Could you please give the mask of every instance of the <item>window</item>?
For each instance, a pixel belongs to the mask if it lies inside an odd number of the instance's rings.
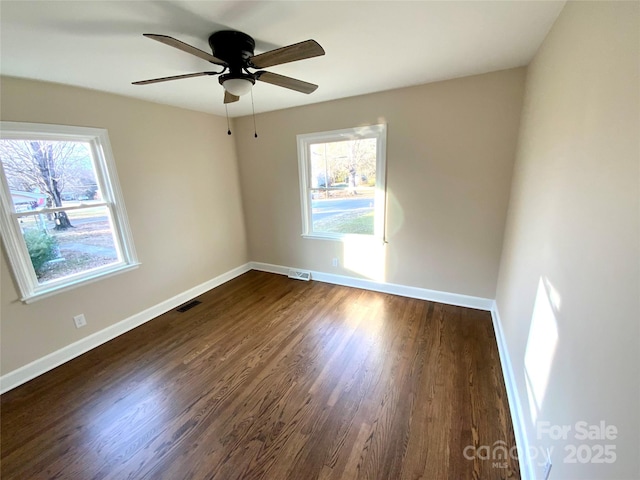
[[[138,265],[106,130],[91,128],[9,122],[0,122],[0,224],[7,254],[23,301],[28,302],[96,279],[100,277],[133,268]]]
[[[335,131],[301,135],[297,136],[303,224],[303,236],[313,238],[340,239],[348,236],[357,235],[384,240],[385,202],[385,175],[386,125],[381,124]]]

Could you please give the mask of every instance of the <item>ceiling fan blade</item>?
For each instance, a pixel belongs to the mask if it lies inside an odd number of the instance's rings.
[[[293,78],[265,71],[256,72],[256,80],[262,81],[268,83],[282,87],[298,91],[307,94],[314,92],[318,87],[318,85],[306,82]]]
[[[144,85],[163,82],[168,81],[181,79],[188,78],[203,76],[209,76],[218,74],[218,72],[198,72],[200,73],[195,73],[179,75],[175,76],[164,77],[153,79],[141,81],[132,82],[133,85]]]
[[[249,58],[249,63],[256,68],[264,68],[305,59],[324,55],[326,51],[314,40],[308,40],[299,43],[269,51]]]
[[[227,66],[227,63],[208,53],[174,38],[166,35],[150,34],[142,34],[146,37],[178,49],[187,53],[189,53],[212,63],[223,66]]]
[[[225,90],[224,100],[224,104],[226,104],[236,102],[241,98],[228,92]]]

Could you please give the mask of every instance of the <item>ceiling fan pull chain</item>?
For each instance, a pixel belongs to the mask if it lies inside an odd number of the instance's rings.
[[[251,93],[252,109],[253,116],[254,130],[254,138],[258,138],[256,125],[255,110],[254,106],[253,89],[251,89]]]
[[[226,103],[225,105],[226,117],[227,121],[228,131],[228,135],[231,135],[231,132],[229,124],[228,109],[228,107]]]

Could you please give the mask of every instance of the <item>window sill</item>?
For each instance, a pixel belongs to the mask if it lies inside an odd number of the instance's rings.
[[[89,284],[99,280],[136,269],[142,264],[139,263],[132,263],[97,273],[91,276],[81,278],[72,282],[66,283],[59,285],[52,286],[48,288],[44,286],[33,293],[20,299],[24,304],[30,304],[41,299],[45,298]]]

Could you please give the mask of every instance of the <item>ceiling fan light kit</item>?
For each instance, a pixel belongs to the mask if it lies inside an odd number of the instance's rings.
[[[252,76],[247,75],[239,76],[234,76],[231,74],[219,76],[219,81],[226,91],[233,95],[238,96],[238,97],[250,92],[255,82]]]
[[[241,96],[250,92],[256,80],[308,94],[316,90],[318,85],[263,70],[251,71],[324,55],[326,51],[314,40],[308,40],[259,54],[254,56],[255,40],[244,32],[224,30],[212,33],[208,40],[212,54],[206,52],[169,36],[156,34],[142,34],[146,37],[180,50],[222,67],[221,71],[200,72],[133,82],[134,85],[143,85],[194,77],[219,75],[219,82],[224,88],[224,101],[225,105],[239,100]]]

